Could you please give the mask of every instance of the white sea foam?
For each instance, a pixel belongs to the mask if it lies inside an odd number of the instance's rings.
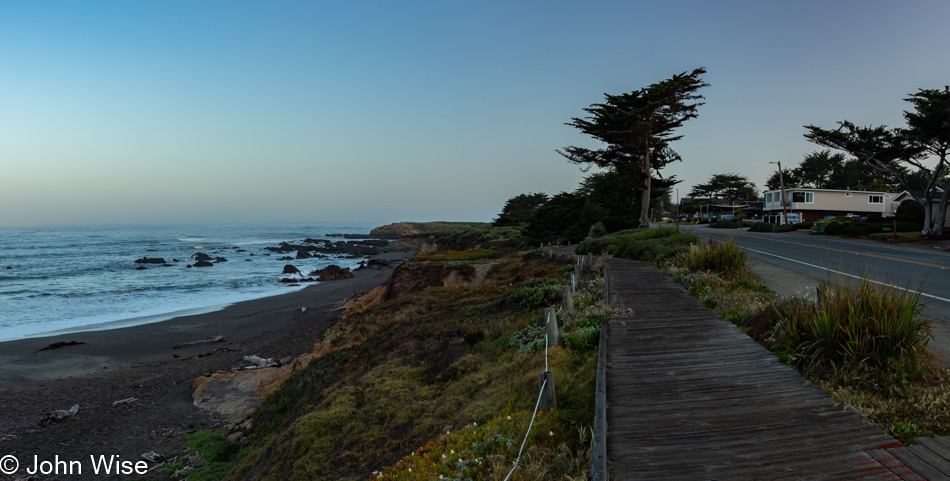
[[[363,228],[346,229],[317,226],[207,226],[202,233],[206,236],[181,236],[181,226],[85,228],[58,228],[39,231],[24,229],[4,229],[0,241],[0,251],[16,262],[17,269],[4,270],[3,285],[0,291],[0,341],[56,331],[76,331],[113,328],[120,323],[142,324],[167,319],[183,309],[200,309],[287,292],[290,287],[279,282],[285,262],[264,248],[284,242],[298,243],[306,237],[321,238],[324,232],[362,232]],[[361,259],[331,257],[292,261],[305,274],[332,264],[355,268]],[[185,268],[197,248],[211,255],[225,257],[229,261],[206,268]],[[147,253],[148,257],[164,257],[172,266],[144,265],[133,263]],[[181,242],[166,242],[161,239],[177,239]],[[239,252],[234,247],[239,245],[246,246]],[[55,262],[51,262],[51,253],[55,253]],[[136,270],[140,265],[147,270]]]

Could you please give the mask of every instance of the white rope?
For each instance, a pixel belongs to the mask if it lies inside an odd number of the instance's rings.
[[[512,474],[518,466],[529,434],[530,434],[531,429],[539,407],[541,398],[545,389],[547,380],[545,379],[542,384],[536,405],[534,411],[533,415],[524,439],[521,446],[517,457],[514,465],[507,475],[504,479],[504,481],[508,481]]]

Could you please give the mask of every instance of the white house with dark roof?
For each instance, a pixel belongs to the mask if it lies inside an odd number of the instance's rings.
[[[828,216],[843,216],[849,214],[863,216],[871,214],[888,215],[895,194],[886,192],[807,188],[786,188],[784,202],[786,211],[790,214],[800,214],[803,222],[814,222]],[[783,212],[783,201],[780,190],[771,190],[764,193],[763,215],[767,221],[779,223]]]

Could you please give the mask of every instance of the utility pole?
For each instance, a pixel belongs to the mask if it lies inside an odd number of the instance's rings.
[[[780,161],[776,162],[769,162],[778,165],[780,177],[780,185],[781,199],[783,214],[783,225],[788,225],[787,210],[786,205],[784,183],[783,176],[783,172],[781,166],[781,162]]]

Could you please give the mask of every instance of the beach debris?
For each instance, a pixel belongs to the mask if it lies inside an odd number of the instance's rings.
[[[117,400],[112,403],[112,406],[115,407],[124,404],[129,404],[138,400],[138,398],[132,397],[128,398],[122,399],[121,400]]]
[[[165,458],[161,455],[153,451],[149,451],[141,455],[141,458],[149,462],[157,464],[163,462]]]
[[[68,342],[64,341],[60,341],[58,342],[52,343],[43,348],[34,351],[34,353],[37,352],[56,349],[69,346],[83,345],[86,344],[85,342],[69,341]]]
[[[244,371],[245,370],[257,369],[265,367],[274,367],[280,365],[279,361],[276,361],[272,358],[262,358],[256,355],[248,355],[243,358],[245,362],[249,362],[253,365],[243,367]]]
[[[149,437],[153,439],[163,439],[176,436],[183,434],[183,429],[176,427],[161,427],[153,430],[149,432]]]
[[[62,421],[69,418],[74,416],[78,411],[80,407],[79,404],[75,404],[68,410],[56,410],[46,415],[47,416],[40,420],[39,424],[46,425]]]
[[[176,349],[197,345],[222,342],[226,341],[226,337],[222,335],[216,336],[209,336],[208,338],[201,340],[177,344],[172,348]]]
[[[305,313],[307,312],[307,308],[305,307],[301,307],[301,313]]]
[[[202,357],[206,357],[214,354],[219,351],[225,351],[229,352],[233,351],[233,350],[227,347],[219,347],[209,352],[196,355],[186,359],[186,360],[202,358]]]

